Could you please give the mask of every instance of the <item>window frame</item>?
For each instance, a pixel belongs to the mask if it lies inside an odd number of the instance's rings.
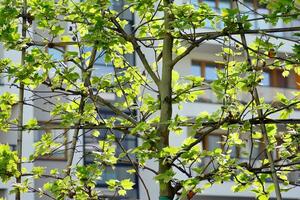
[[[293,86],[289,86],[288,78],[286,77],[281,77],[284,82],[282,85],[280,82],[279,77],[282,76],[281,74],[283,70],[279,69],[272,69],[265,68],[263,71],[270,74],[270,83],[268,86],[260,85],[263,87],[273,87],[280,88],[299,89],[300,87],[300,85],[296,85],[295,88]],[[224,67],[224,65],[212,61],[202,60],[196,60],[192,59],[191,62],[191,67],[190,65],[191,69],[193,65],[197,65],[201,68],[199,69],[200,71],[201,77],[203,77],[207,82],[211,82],[215,80],[209,80],[205,79],[206,73],[206,68],[208,64],[210,64],[216,66],[216,69],[223,69]],[[295,82],[297,82],[297,79],[300,83],[300,76],[298,77],[297,73],[296,75],[295,73]]]
[[[221,11],[219,10],[223,8],[220,8],[220,0],[214,0],[215,4],[215,8],[214,6],[215,9]],[[198,0],[199,3],[206,3],[205,0]],[[233,6],[232,1],[229,1],[230,5],[230,8],[234,7]]]
[[[270,84],[269,86],[265,86],[263,87],[268,87],[285,88],[289,88],[294,89],[291,87],[289,87],[288,80],[288,78],[287,77],[283,77],[281,78],[285,81],[284,82],[281,86],[280,80],[279,82],[279,77],[282,76],[281,74],[283,70],[278,69],[274,69],[272,70],[267,68],[267,69],[262,70],[265,71],[263,72],[269,73],[270,77]]]
[[[216,66],[216,69],[222,69],[223,67],[223,65],[218,63],[213,62],[213,61],[197,60],[192,60],[191,65],[191,66],[194,65],[199,65],[200,67],[200,73],[202,78],[203,76],[204,80],[205,80],[209,82],[215,81],[213,80],[206,80],[205,78],[206,72],[206,68],[208,64],[210,64]]]

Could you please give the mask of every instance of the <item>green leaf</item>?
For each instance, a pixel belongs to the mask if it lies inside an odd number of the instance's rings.
[[[282,73],[283,78],[284,77],[288,77],[290,72],[286,70],[285,69]]]
[[[41,177],[44,173],[45,171],[45,167],[35,166],[37,167],[33,167],[32,172],[34,174],[34,178],[36,178],[36,179]]]
[[[168,170],[163,173],[161,173],[155,176],[155,179],[162,182],[167,183],[172,180],[172,179],[175,174],[172,169],[170,169]]]
[[[39,128],[37,119],[32,119],[28,120],[28,121],[25,126],[28,130],[29,129]]]
[[[255,139],[261,139],[262,137],[262,133],[260,132],[256,132],[252,133],[252,138]]]
[[[125,196],[127,192],[125,191],[127,190],[120,189],[119,191],[118,189],[118,194],[121,196]]]
[[[100,136],[100,132],[98,130],[94,130],[92,133],[93,136],[97,138],[98,137]]]
[[[134,183],[129,179],[125,179],[120,182],[120,183],[124,190],[129,190],[133,189]]]
[[[108,186],[113,187],[115,187],[117,183],[117,180],[113,179],[111,179],[105,182]]]
[[[176,50],[176,54],[179,55],[180,55],[186,51],[186,47],[181,47],[177,49]]]
[[[125,171],[130,174],[132,174],[136,173],[136,170],[135,169],[132,169]]]
[[[179,79],[180,77],[178,72],[174,70],[172,70],[172,85],[174,86]]]

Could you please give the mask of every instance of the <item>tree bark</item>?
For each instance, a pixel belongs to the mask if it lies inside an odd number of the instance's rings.
[[[74,131],[72,140],[69,155],[68,153],[67,166],[66,165],[67,170],[66,175],[70,175],[71,173],[71,169],[73,161],[77,143],[78,139],[79,132],[80,130],[81,120],[80,118],[76,125],[79,127],[74,130]],[[95,61],[97,52],[97,48],[95,47],[93,47],[90,58],[89,63],[85,70],[83,65],[82,68],[82,77],[82,81],[84,82],[84,86],[88,88],[89,88],[90,84],[91,71],[87,71],[92,68]],[[82,115],[84,111],[85,102],[87,95],[88,94],[84,95],[81,95],[81,97],[78,111],[80,115]],[[86,73],[86,77],[85,75]]]
[[[18,126],[19,128],[17,136],[17,149],[18,161],[17,168],[20,173],[21,173],[22,167],[22,153],[23,133],[23,123],[24,103],[24,84],[23,84],[20,79],[19,93],[18,112]],[[26,32],[27,30],[26,26],[27,18],[26,19],[27,13],[27,0],[23,0],[22,11],[22,39],[26,38]],[[22,68],[25,65],[26,47],[23,47],[21,53],[21,64]],[[18,188],[16,194],[15,199],[17,200],[21,200],[21,194],[19,189]],[[22,180],[20,174],[20,176],[16,178],[16,182],[21,185]]]
[[[172,90],[171,86],[172,80],[172,56],[173,38],[170,32],[171,30],[171,17],[168,9],[170,9],[170,4],[171,4],[169,0],[164,0],[164,25],[165,33],[163,42],[162,61],[162,78],[160,82],[159,88],[161,109],[160,118],[159,132],[161,139],[159,150],[161,150],[165,147],[169,146],[169,122],[172,116]],[[160,199],[173,199],[174,194],[172,189],[171,182],[167,183],[161,180],[159,185],[160,189]],[[172,170],[170,163],[166,163],[165,158],[159,158],[159,172],[160,174],[164,173],[169,170]]]

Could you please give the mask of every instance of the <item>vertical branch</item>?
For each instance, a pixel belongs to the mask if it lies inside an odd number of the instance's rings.
[[[24,85],[20,79],[19,95],[18,110],[18,128],[19,126],[17,137],[17,149],[18,161],[17,168],[20,173],[21,173],[22,165],[22,153],[23,133],[23,122],[24,102]],[[26,35],[27,27],[26,29],[27,15],[27,0],[23,0],[22,9],[22,39],[26,39]],[[25,64],[26,47],[23,47],[21,51],[21,66],[23,67]],[[18,188],[16,194],[15,199],[17,200],[21,200],[21,193],[19,189]],[[16,178],[16,182],[21,185],[22,180],[20,174],[20,176]]]
[[[270,151],[266,150],[267,157],[270,163],[270,167],[272,179],[275,187],[275,191],[277,200],[282,200],[281,192],[280,191],[280,187],[274,163],[273,155]],[[241,20],[240,11],[238,10],[239,12],[237,16],[239,25],[240,33],[242,44],[245,50],[247,61],[250,67],[252,64],[249,52],[245,35],[243,26],[240,22]],[[260,127],[263,135],[263,139],[266,146],[269,146],[269,140],[265,124],[264,123],[264,118],[263,111],[260,107],[257,111],[259,119],[260,119]],[[253,97],[256,104],[258,106],[260,105],[260,101],[257,89],[255,86],[253,89]],[[235,2],[238,9],[238,1],[236,0],[235,1]]]
[[[161,138],[159,146],[159,150],[161,150],[165,147],[169,146],[169,122],[172,116],[172,90],[171,86],[172,80],[172,62],[173,62],[172,58],[173,38],[171,34],[171,24],[172,18],[170,12],[170,8],[171,2],[168,0],[164,0],[164,29],[165,31],[163,43],[162,60],[162,78],[159,85],[160,101],[160,106],[161,110],[160,117],[160,124],[158,130]],[[160,181],[159,188],[160,186],[160,198],[165,198],[172,199],[174,195],[172,187],[170,182],[166,183],[164,181]],[[162,174],[171,169],[171,164],[166,162],[164,158],[159,158],[159,173]]]
[[[80,128],[81,120],[80,118],[77,124],[77,127],[74,132],[71,144],[70,150],[67,161],[67,170],[66,174],[69,175],[70,175],[72,163],[73,163],[74,156],[78,139],[79,132]],[[91,70],[90,69],[92,68],[95,61],[96,56],[97,52],[97,48],[95,45],[94,48],[92,50],[89,62],[89,64],[85,70],[83,67],[82,72],[82,81],[84,82],[84,86],[88,88],[90,83]],[[81,97],[79,107],[79,113],[81,116],[84,111],[85,101],[85,99],[87,95],[82,94]]]
[[[66,174],[69,175],[70,175],[71,171],[71,167],[73,162],[75,152],[78,138],[80,127],[81,120],[79,120],[77,124],[76,129],[74,131],[71,144],[70,151],[67,157],[67,163],[66,170],[67,170]],[[85,104],[85,100],[84,96],[81,96],[79,107],[79,111],[77,111],[81,114],[83,113]]]

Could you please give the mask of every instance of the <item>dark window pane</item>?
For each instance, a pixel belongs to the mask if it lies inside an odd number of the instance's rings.
[[[119,180],[130,179],[131,181],[136,183],[136,175],[127,173],[127,170],[134,169],[130,166],[118,166],[114,169],[110,168],[106,168],[104,172],[103,171],[102,179],[97,182],[97,185],[101,187],[102,186],[106,186],[106,184],[105,182],[111,179],[115,179]],[[133,190],[127,192],[127,194],[124,198],[123,196],[122,199],[133,198],[137,198],[137,184],[135,184]]]
[[[282,71],[274,71],[276,72],[273,72],[277,74],[277,78],[276,82],[277,81],[276,85],[273,86],[284,88],[288,87],[288,77],[283,77],[282,75]]]
[[[92,136],[92,131],[86,132],[85,137],[85,152],[84,163],[87,164],[93,163],[94,157],[92,153],[95,149],[94,148],[95,144],[97,146],[100,139],[105,141],[108,135],[112,134],[118,139],[122,146],[126,151],[133,148],[137,147],[137,140],[135,136],[124,135],[122,132],[113,130],[111,131],[107,129],[99,129],[100,135],[97,137]],[[122,199],[137,199],[138,195],[138,191],[137,180],[136,174],[130,174],[126,171],[133,168],[130,162],[127,157],[124,157],[116,164],[114,169],[109,167],[105,169],[101,177],[102,179],[97,182],[98,187],[105,187],[107,186],[105,182],[108,180],[113,179],[121,180],[130,178],[135,184],[133,190],[127,192],[127,195],[124,197],[119,197],[113,198],[117,200]],[[98,109],[101,114],[101,118],[107,119],[116,115],[114,113],[106,110]],[[118,144],[118,142],[111,144],[116,147],[116,157],[121,153],[123,153],[123,149]],[[132,160],[137,160],[132,154],[130,156]],[[129,114],[131,113],[126,113]]]
[[[135,62],[134,55],[132,54],[128,54],[124,55],[125,58],[128,63],[132,66],[136,65],[135,64]]]
[[[228,149],[232,150],[230,154],[230,157],[233,158],[237,158],[238,157],[238,153],[237,155],[238,151],[236,146],[232,146]]]
[[[208,148],[207,146],[207,150],[212,151],[217,148],[221,148],[221,137],[216,135],[211,135],[209,136],[208,137],[207,142]]]

